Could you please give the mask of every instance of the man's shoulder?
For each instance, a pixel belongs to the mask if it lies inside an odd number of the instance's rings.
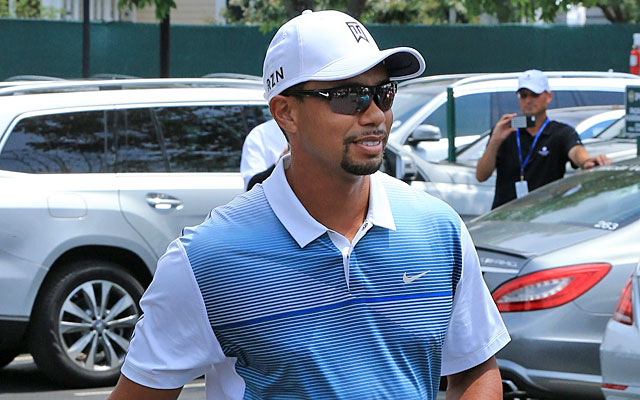
[[[575,129],[571,126],[565,123],[558,121],[550,121],[549,124],[550,131],[554,133],[571,134],[576,133]]]
[[[247,192],[238,195],[228,203],[214,208],[206,217],[202,223],[194,227],[185,228],[182,235],[185,237],[189,236],[191,240],[199,240],[204,237],[210,237],[214,236],[219,238],[224,237],[230,239],[234,237],[241,237],[253,231],[257,231],[256,227],[268,225],[273,219],[273,212],[269,205],[261,185],[256,185],[254,188]]]
[[[390,176],[384,173],[377,173],[376,175],[384,185],[389,201],[394,213],[401,212],[405,212],[414,213],[417,217],[421,213],[427,213],[431,215],[440,215],[457,220],[460,218],[454,209],[448,204],[442,200],[420,189],[413,187],[405,182]]]

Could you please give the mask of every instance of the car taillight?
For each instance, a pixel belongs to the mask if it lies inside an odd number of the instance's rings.
[[[631,289],[632,283],[631,278],[629,278],[623,290],[614,313],[613,316],[613,320],[614,320],[627,325],[633,325],[632,298]]]
[[[611,384],[607,383],[603,383],[602,386],[603,388],[617,390],[625,390],[629,387],[625,385]]]
[[[595,263],[548,269],[519,277],[505,283],[494,291],[493,298],[500,312],[539,310],[558,306],[568,303],[586,292],[602,279],[611,269],[611,264]]]

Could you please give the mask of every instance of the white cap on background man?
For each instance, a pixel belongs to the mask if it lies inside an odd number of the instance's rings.
[[[524,88],[529,90],[537,94],[550,91],[548,80],[542,71],[533,69],[522,72],[518,79],[518,91]]]

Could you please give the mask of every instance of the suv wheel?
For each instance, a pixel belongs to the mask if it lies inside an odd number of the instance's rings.
[[[39,295],[32,317],[29,339],[31,352],[39,368],[51,379],[66,386],[79,387],[112,385],[117,381],[134,327],[141,313],[138,303],[143,292],[143,288],[130,273],[117,264],[100,260],[84,260],[71,263],[55,272],[48,278]]]

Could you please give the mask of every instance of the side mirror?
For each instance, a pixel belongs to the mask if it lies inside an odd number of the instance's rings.
[[[415,179],[417,172],[417,168],[415,163],[411,157],[407,155],[402,155],[398,157],[398,161],[396,164],[396,177],[401,180],[408,183]]]
[[[441,132],[439,127],[432,125],[428,124],[424,124],[418,126],[411,134],[407,140],[407,144],[414,146],[421,142],[428,141],[440,141],[442,138]]]
[[[407,154],[400,154],[400,151],[389,145],[385,151],[385,155],[381,170],[386,173],[408,183],[412,180],[414,180],[417,174],[417,167],[412,157]]]

